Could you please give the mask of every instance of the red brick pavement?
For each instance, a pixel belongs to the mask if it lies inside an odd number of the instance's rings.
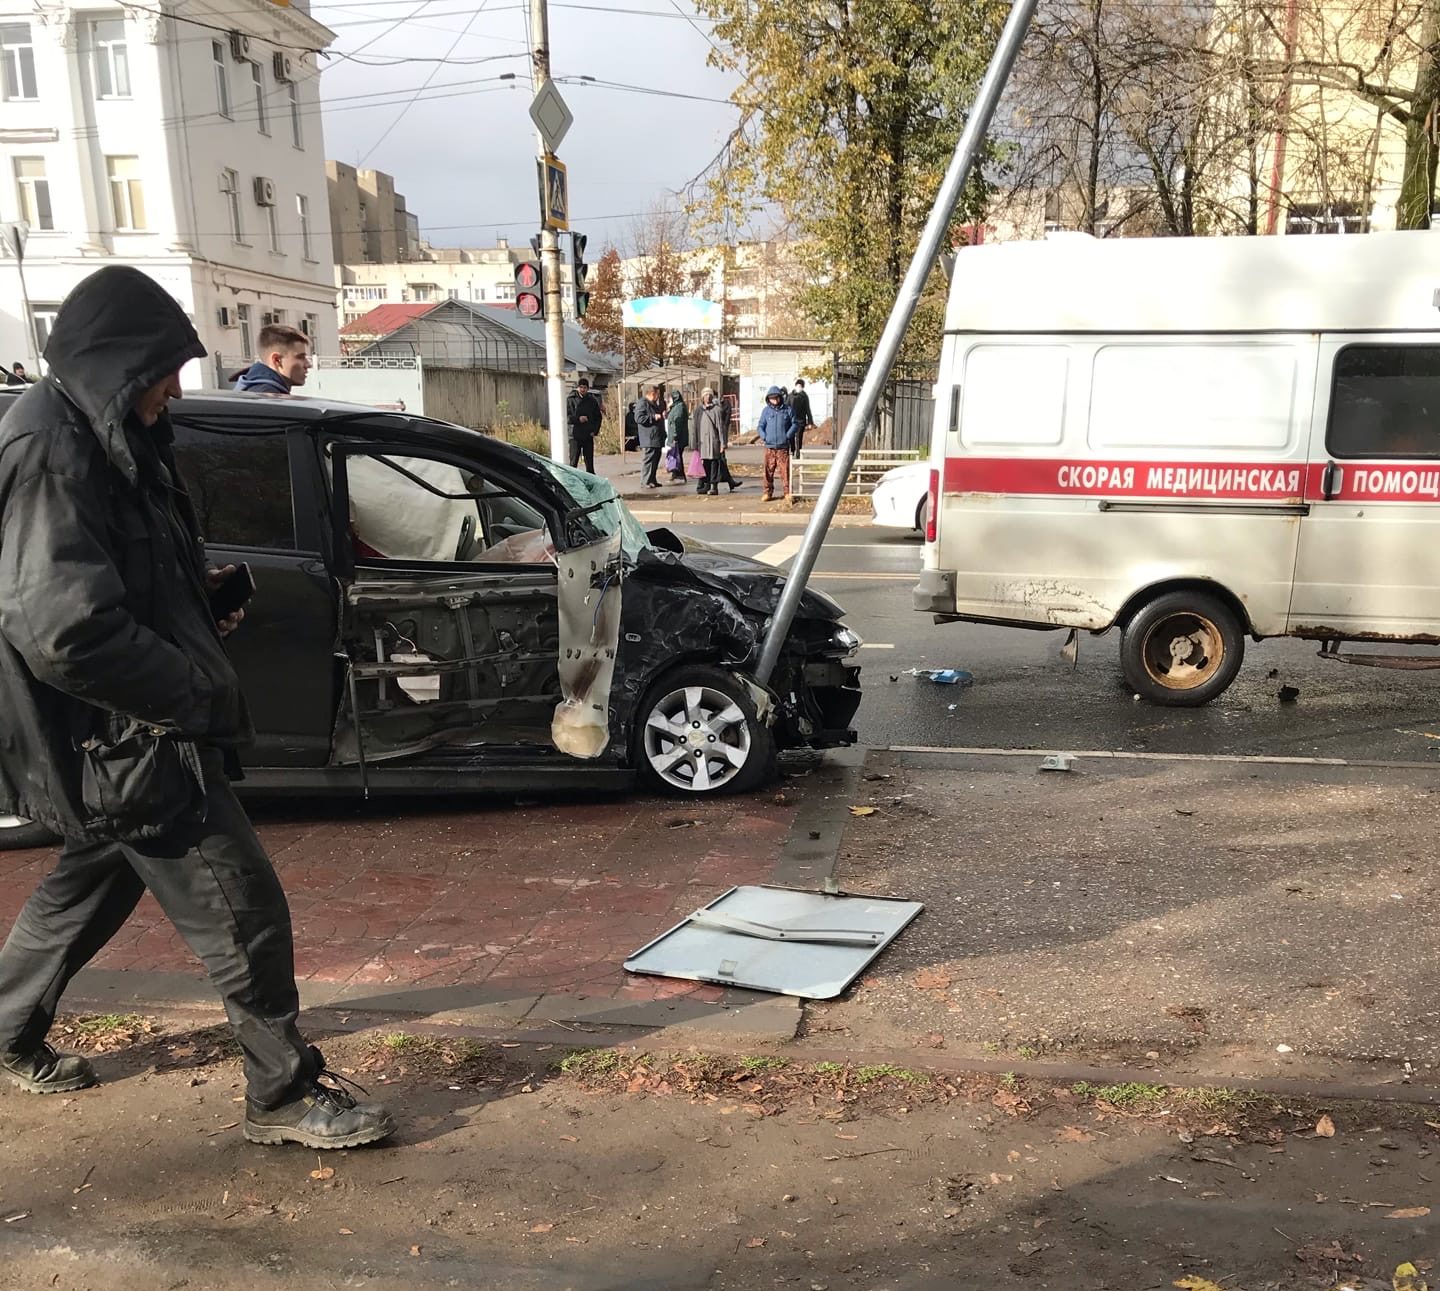
[[[486,806],[462,812],[426,808],[342,815],[344,808],[261,809],[257,826],[288,892],[296,930],[297,974],[302,980],[389,989],[485,985],[487,991],[641,1001],[684,995],[701,1002],[720,999],[721,987],[625,974],[621,966],[627,955],[733,884],[766,882],[789,832],[796,807],[766,796],[701,804],[641,799],[527,806]],[[201,968],[148,895],[127,925],[94,962],[95,968],[203,974]],[[54,861],[49,852],[0,852],[0,925],[7,929],[32,888]]]

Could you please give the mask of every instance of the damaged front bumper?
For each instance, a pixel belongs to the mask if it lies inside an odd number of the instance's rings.
[[[861,701],[860,668],[853,660],[861,645],[861,638],[851,629],[829,620],[816,623],[798,623],[792,633],[792,649],[783,654],[773,680],[775,703],[774,731],[778,748],[809,747],[818,749],[853,745],[858,735],[851,725]]]

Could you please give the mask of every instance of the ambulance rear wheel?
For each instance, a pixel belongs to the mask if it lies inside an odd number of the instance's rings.
[[[1200,706],[1216,698],[1234,681],[1244,659],[1244,634],[1236,614],[1219,598],[1200,592],[1179,591],[1163,594],[1139,609],[1124,628],[1120,650],[1122,670],[1131,689],[1149,702],[1167,706]]]

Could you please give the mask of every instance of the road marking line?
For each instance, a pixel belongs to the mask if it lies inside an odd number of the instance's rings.
[[[796,555],[800,549],[803,539],[803,534],[791,534],[759,551],[755,558],[764,563],[778,566]]]
[[[1111,760],[1134,760],[1164,762],[1202,762],[1248,764],[1332,766],[1357,768],[1436,769],[1434,763],[1293,756],[1170,753],[1099,750],[1077,751],[1063,750],[1072,757]],[[901,753],[1004,757],[1043,758],[1054,749],[1034,749],[954,746],[888,746],[884,751]]]
[[[883,650],[890,650],[895,648],[894,643],[862,643],[860,649]]]

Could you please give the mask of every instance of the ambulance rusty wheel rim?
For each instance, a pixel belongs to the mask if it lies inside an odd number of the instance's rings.
[[[1141,655],[1147,673],[1152,680],[1168,689],[1188,691],[1204,684],[1219,672],[1225,657],[1224,636],[1215,622],[1203,614],[1192,612],[1178,612],[1166,616],[1150,627],[1142,644]]]
[[[653,770],[666,784],[688,792],[700,793],[719,790],[738,776],[750,758],[752,743],[748,720],[738,704],[726,694],[710,687],[693,685],[672,690],[656,702],[645,721],[644,752]]]

